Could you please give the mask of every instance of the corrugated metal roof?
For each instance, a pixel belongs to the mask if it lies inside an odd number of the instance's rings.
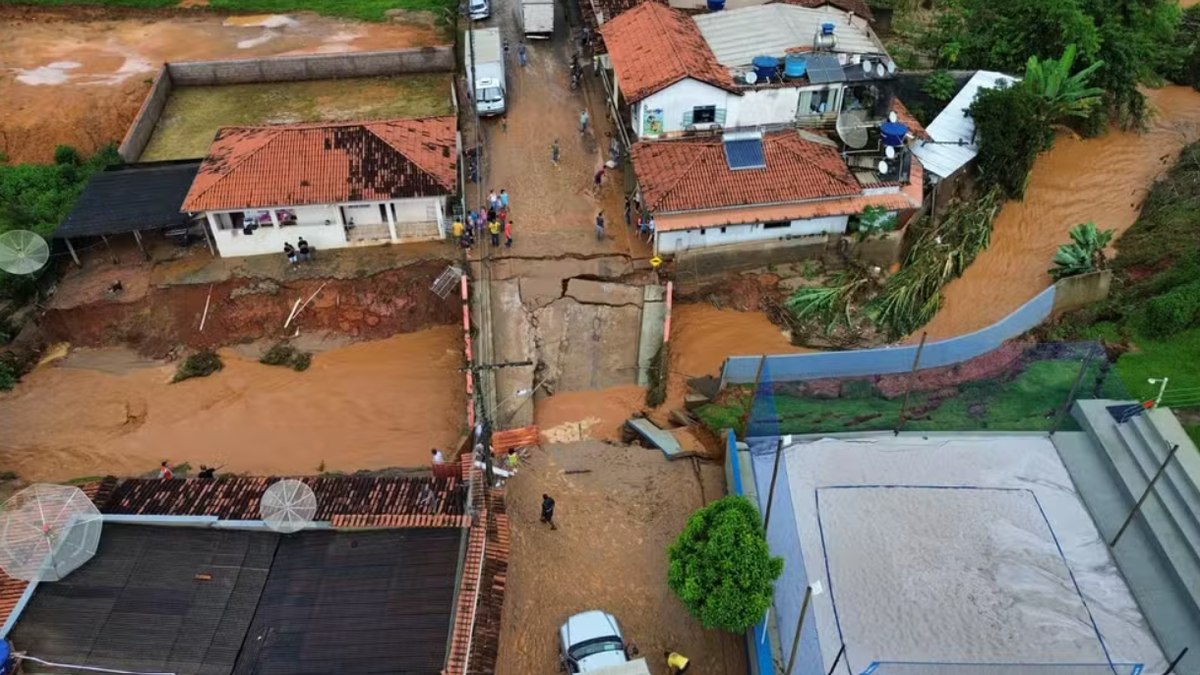
[[[995,71],[977,71],[926,129],[934,143],[918,143],[913,151],[929,171],[940,178],[948,177],[973,159],[978,154],[978,148],[974,141],[975,125],[973,119],[965,113],[981,89],[992,89],[1003,83],[1013,84],[1018,79]]]
[[[92,176],[69,214],[57,228],[53,236],[59,238],[107,235],[181,225],[188,221],[187,215],[181,212],[181,206],[200,166],[200,160],[136,164],[97,173]]]
[[[782,58],[788,50],[813,47],[815,36],[823,23],[834,23],[837,42],[834,52],[857,54],[885,54],[886,50],[870,30],[865,19],[856,16],[851,22],[848,13],[831,6],[812,8],[783,4],[766,4],[699,15],[693,18],[718,61],[728,67],[750,67],[753,57],[767,55]]]

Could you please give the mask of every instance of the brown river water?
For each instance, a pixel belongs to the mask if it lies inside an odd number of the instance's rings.
[[[155,469],[160,462],[225,465],[223,471],[257,474],[313,474],[323,464],[328,471],[428,465],[431,447],[448,448],[458,437],[464,425],[464,383],[460,372],[462,329],[452,325],[360,343],[317,354],[306,373],[263,365],[223,350],[224,369],[211,376],[168,385],[175,366],[140,361],[120,350],[82,350],[62,361],[42,366],[24,378],[14,391],[0,395],[0,468],[17,472],[24,480],[62,480],[91,475],[135,475]]]

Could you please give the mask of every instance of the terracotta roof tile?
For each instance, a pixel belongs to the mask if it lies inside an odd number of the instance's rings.
[[[852,175],[835,147],[807,140],[792,130],[765,134],[763,138],[764,168],[731,170],[728,165],[721,136],[639,142],[631,149],[634,168],[646,204],[651,210],[662,213],[736,207],[767,203],[791,202],[862,194],[862,188]]]
[[[656,217],[656,228],[662,232],[735,224],[804,219],[861,213],[867,206],[879,206],[892,210],[906,210],[921,207],[923,191],[923,166],[914,158],[910,173],[910,181],[899,192],[870,195],[860,195],[844,198],[790,204],[766,205],[750,205],[745,208],[714,212],[685,213]]]
[[[644,2],[657,2],[663,5],[669,5],[665,0],[589,0],[585,0],[581,5],[581,16],[583,23],[589,27],[594,35],[592,47],[596,54],[607,52],[607,47],[599,30],[599,25],[598,21],[607,22]],[[591,11],[587,11],[589,7]]]
[[[498,456],[506,453],[510,448],[517,449],[524,447],[535,446],[539,444],[540,436],[538,426],[528,426],[515,429],[494,432],[492,436],[492,443],[493,453]]]
[[[873,13],[865,0],[779,0],[780,2],[809,8],[819,8],[826,5],[830,5],[848,12],[852,12],[856,15],[870,20],[874,19]]]
[[[901,100],[897,98],[892,100],[892,109],[897,115],[897,120],[907,126],[913,135],[924,140],[932,140],[924,127],[910,112]]]
[[[719,64],[694,21],[688,15],[657,2],[643,2],[604,24],[601,29],[620,91],[630,104],[685,78],[691,78],[721,88],[737,92],[728,69]]]
[[[413,119],[246,127],[221,127],[181,207],[183,211],[197,211],[299,205],[443,195],[453,192],[456,186],[456,119],[448,116]]]

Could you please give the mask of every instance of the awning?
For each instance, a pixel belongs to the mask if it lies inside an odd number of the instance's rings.
[[[189,217],[180,211],[184,199],[197,173],[200,162],[194,160],[132,164],[97,173],[92,176],[70,213],[53,233],[55,238],[98,236],[179,226],[188,223]]]

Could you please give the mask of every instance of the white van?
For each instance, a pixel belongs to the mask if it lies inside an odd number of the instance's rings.
[[[469,15],[472,20],[480,20],[487,19],[490,15],[490,4],[489,0],[470,0],[469,7]]]

